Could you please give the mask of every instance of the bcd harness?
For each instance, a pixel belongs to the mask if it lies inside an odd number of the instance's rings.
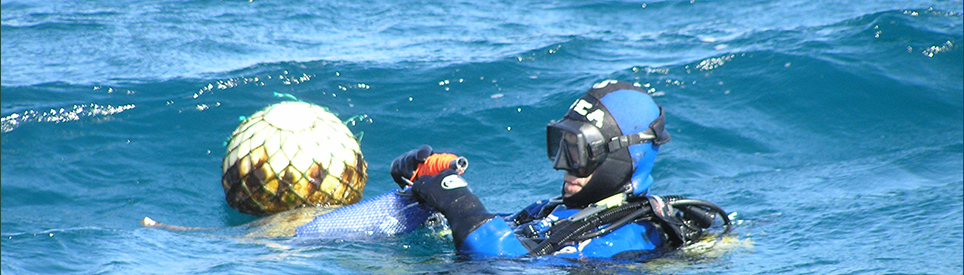
[[[670,196],[662,197],[656,196],[627,198],[625,194],[620,193],[590,205],[568,218],[556,220],[550,224],[547,230],[539,230],[532,224],[520,228],[516,233],[527,238],[522,242],[529,250],[529,256],[539,256],[551,254],[569,242],[578,242],[604,235],[630,223],[648,221],[660,229],[663,239],[667,241],[667,248],[672,249],[699,241],[703,234],[703,229],[710,228],[718,214],[724,222],[724,235],[731,230],[731,224],[726,212],[717,205],[703,200],[687,199],[681,196]],[[528,223],[537,219],[525,211],[523,211],[513,219],[516,224]],[[548,205],[542,209],[552,210],[556,205]]]

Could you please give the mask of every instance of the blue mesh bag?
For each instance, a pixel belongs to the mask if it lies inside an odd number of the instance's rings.
[[[409,189],[402,191],[393,191],[368,200],[342,207],[316,217],[312,221],[297,228],[295,237],[305,239],[348,238],[359,236],[382,237],[403,234],[411,232],[424,223],[436,210],[420,204],[411,197]]]

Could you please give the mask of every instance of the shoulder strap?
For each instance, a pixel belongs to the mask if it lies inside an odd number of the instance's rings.
[[[563,244],[572,241],[582,240],[594,237],[614,230],[631,221],[637,220],[651,213],[648,201],[644,200],[643,201],[624,203],[617,207],[608,208],[603,210],[584,215],[579,219],[563,219],[552,225],[548,231],[548,237],[542,240],[536,245],[530,248],[529,255],[536,256],[547,255],[555,251]],[[602,230],[598,230],[599,226],[611,224]]]
[[[660,231],[666,243],[662,248],[671,250],[692,242],[698,241],[702,235],[702,230],[714,222],[710,216],[708,221],[698,221],[691,212],[703,209],[691,209],[693,205],[707,206],[713,211],[722,215],[727,229],[724,233],[729,232],[729,221],[724,211],[712,204],[699,200],[685,199],[680,196],[670,196],[665,199],[658,196],[648,197],[630,197],[628,201],[621,201],[616,207],[604,207],[588,208],[567,219],[561,219],[549,228],[546,238],[541,240],[532,240],[526,247],[530,249],[529,256],[536,256],[547,255],[556,251],[561,245],[571,241],[581,241],[607,234],[629,223],[646,220],[651,221]],[[673,205],[678,205],[681,209],[676,209]],[[609,225],[603,228],[599,228],[604,225]],[[710,215],[705,213],[701,215]]]

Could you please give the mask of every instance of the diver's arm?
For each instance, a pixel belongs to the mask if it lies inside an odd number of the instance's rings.
[[[434,176],[424,176],[417,179],[412,188],[415,193],[423,202],[433,207],[444,215],[448,221],[457,250],[461,253],[472,254],[514,256],[524,255],[529,252],[515,236],[512,230],[505,221],[487,210],[476,195],[467,187],[467,183],[453,170],[446,170]]]
[[[514,233],[505,220],[498,218],[493,218],[481,224],[465,236],[460,246],[457,246],[457,250],[461,253],[469,254],[499,256],[522,256],[528,254],[529,250],[525,247]],[[453,237],[455,231],[453,227]]]

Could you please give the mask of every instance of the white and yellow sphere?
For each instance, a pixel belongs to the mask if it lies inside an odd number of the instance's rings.
[[[232,134],[222,164],[222,183],[228,205],[244,213],[261,216],[305,206],[333,206],[354,204],[360,200],[367,180],[367,166],[355,137],[342,121],[323,107],[303,102],[292,101],[274,104],[246,118]]]

